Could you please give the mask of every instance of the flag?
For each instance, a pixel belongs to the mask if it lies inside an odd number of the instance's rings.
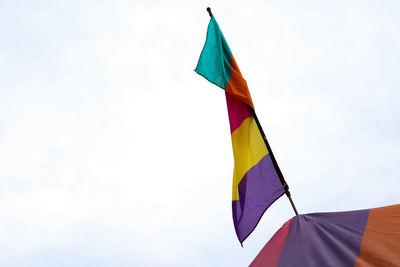
[[[289,220],[280,228],[259,253],[250,265],[251,267],[266,266],[273,267],[300,266],[315,267],[324,266],[353,266],[357,267],[370,266],[400,266],[400,204],[385,207],[354,211],[306,214],[297,216]]]
[[[272,203],[285,193],[283,177],[275,160],[267,142],[263,137],[262,131],[254,111],[254,106],[245,80],[242,76],[230,49],[213,15],[208,26],[206,42],[202,51],[195,71],[212,83],[225,90],[235,164],[234,165],[232,196],[232,211],[234,225],[237,236],[241,243],[249,236],[256,226],[264,213]]]

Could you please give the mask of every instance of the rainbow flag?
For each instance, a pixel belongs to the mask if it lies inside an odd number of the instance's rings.
[[[341,212],[318,213],[299,215],[286,222],[275,234],[264,247],[250,265],[251,267],[264,266],[276,267],[297,266],[317,267],[322,266],[354,266],[358,267],[369,266],[400,266],[400,204],[384,207],[364,210]]]
[[[225,90],[230,126],[234,158],[235,163],[234,168],[232,194],[232,205],[234,226],[238,238],[241,243],[251,234],[266,210],[273,202],[285,193],[283,177],[271,151],[267,147],[268,143],[263,137],[254,110],[254,106],[245,80],[242,76],[230,49],[213,15],[208,26],[206,42],[202,51],[195,71],[212,83]]]

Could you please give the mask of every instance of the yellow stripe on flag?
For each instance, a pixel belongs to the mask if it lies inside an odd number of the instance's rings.
[[[253,117],[249,117],[243,121],[241,125],[232,133],[232,142],[235,164],[234,170],[233,181],[232,201],[239,199],[239,195],[238,186],[244,175],[266,155],[269,153],[266,147],[263,139],[255,121]]]

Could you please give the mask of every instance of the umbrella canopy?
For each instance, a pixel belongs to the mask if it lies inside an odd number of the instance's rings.
[[[274,235],[264,247],[249,266],[357,266],[400,266],[400,205],[394,205],[385,207],[364,210],[341,212],[318,213],[299,215],[286,222]]]

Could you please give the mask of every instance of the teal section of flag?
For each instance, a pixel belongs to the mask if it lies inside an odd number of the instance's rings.
[[[198,62],[197,66],[195,70],[197,73],[205,78],[210,82],[224,89],[225,89],[230,79],[231,73],[230,58],[232,54],[230,49],[214,17],[213,16],[210,20],[208,27],[206,42],[204,46]]]

